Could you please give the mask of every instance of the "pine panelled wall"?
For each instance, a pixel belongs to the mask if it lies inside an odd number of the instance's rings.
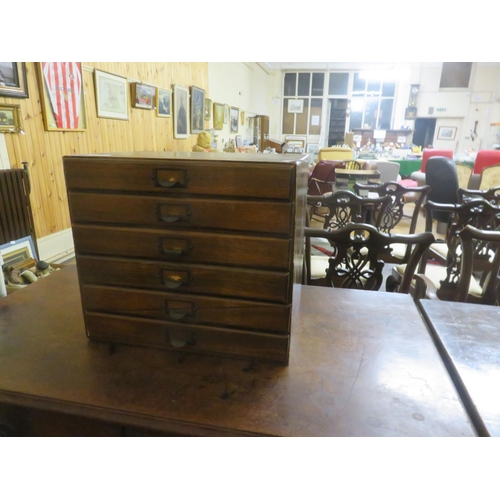
[[[191,135],[189,139],[173,139],[173,118],[156,117],[156,111],[134,108],[129,103],[129,120],[97,118],[93,72],[94,68],[157,87],[169,89],[174,83],[188,87],[192,85],[205,89],[206,97],[210,98],[208,86],[208,63],[165,62],[161,63],[99,62],[82,62],[85,105],[87,127],[85,131],[46,131],[44,126],[36,63],[26,62],[29,98],[25,99],[0,97],[0,103],[17,104],[21,106],[22,125],[26,134],[5,134],[11,168],[22,168],[22,162],[27,162],[31,180],[31,200],[37,237],[39,238],[71,228],[62,160],[63,155],[131,151],[191,151],[198,135]]]

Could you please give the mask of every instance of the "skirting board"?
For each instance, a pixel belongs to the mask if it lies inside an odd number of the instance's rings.
[[[60,263],[65,261],[74,257],[74,243],[71,228],[37,239],[38,248],[40,254],[38,259],[51,263]]]

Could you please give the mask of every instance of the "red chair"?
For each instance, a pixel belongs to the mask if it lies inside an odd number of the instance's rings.
[[[477,153],[476,158],[474,164],[473,174],[480,174],[484,168],[500,164],[500,150],[482,150]]]
[[[430,149],[424,149],[422,157],[422,161],[421,172],[425,172],[426,165],[427,161],[430,157],[436,156],[440,156],[449,158],[453,160],[454,154],[452,150]]]
[[[418,186],[422,186],[426,184],[425,173],[426,166],[428,159],[435,156],[439,156],[449,158],[453,160],[454,154],[452,150],[430,149],[424,149],[422,156],[422,162],[421,169],[412,173],[410,177]],[[405,187],[409,187],[408,185]]]

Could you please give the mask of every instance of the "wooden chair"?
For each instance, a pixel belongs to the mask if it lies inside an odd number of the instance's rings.
[[[463,203],[470,200],[475,199],[483,199],[487,200],[491,204],[496,205],[500,205],[500,186],[485,190],[481,190],[465,189],[460,188],[457,193],[458,195],[458,203]]]
[[[500,305],[500,281],[499,277],[500,261],[500,231],[486,231],[467,225],[460,233],[460,238],[462,250],[462,254],[460,276],[457,289],[457,302],[470,302],[493,305]],[[482,274],[480,282],[481,289],[480,293],[474,292],[470,285],[474,272],[476,250],[478,247],[487,248],[489,258],[488,259],[489,266],[480,270]]]
[[[351,223],[364,223],[369,222],[374,226],[379,227],[383,216],[387,208],[392,201],[391,196],[386,196],[370,198],[360,196],[350,191],[344,190],[340,190],[324,196],[307,196],[307,202],[318,207],[325,207],[329,210],[325,216],[323,226],[324,229],[337,229]]]
[[[486,167],[481,171],[480,175],[479,186],[479,190],[486,190],[491,189],[496,187],[500,187],[500,164],[494,166]]]
[[[408,234],[415,234],[419,214],[426,197],[430,190],[430,186],[425,185],[420,187],[408,188],[396,182],[387,182],[382,185],[371,185],[354,184],[355,191],[359,196],[363,193],[374,193],[380,197],[387,196],[391,196],[391,201],[380,218],[376,214],[377,220],[380,221],[377,227],[383,232],[390,234],[393,230],[401,221],[404,215],[404,207],[410,203],[414,203]],[[389,262],[396,263],[403,263],[408,261],[412,248],[399,244],[392,245],[392,253]]]
[[[306,284],[312,285],[369,290],[379,290],[383,282],[383,275],[382,271],[384,266],[383,254],[390,252],[389,246],[395,243],[402,243],[412,248],[411,253],[399,286],[390,290],[405,293],[409,292],[413,275],[422,257],[434,239],[433,233],[425,233],[413,235],[388,235],[379,231],[376,227],[368,224],[357,224],[353,223],[337,230],[331,231],[320,229],[305,228],[306,250]],[[316,279],[313,275],[310,247],[310,238],[322,238],[328,240],[335,250],[334,254],[324,262],[325,266],[323,276]]]
[[[437,211],[447,214],[450,218],[446,234],[445,243],[431,245],[428,253],[422,261],[418,271],[419,276],[416,291],[416,297],[438,298],[442,300],[456,300],[458,282],[460,274],[462,251],[459,234],[468,224],[481,230],[496,231],[500,229],[500,207],[492,205],[484,199],[476,199],[460,204],[440,204],[429,201],[425,203],[426,217],[426,232],[432,225],[433,212]],[[474,250],[475,270],[479,271],[488,267],[489,256],[487,246],[478,244]],[[393,270],[390,282],[392,286],[399,282],[404,272],[404,263]],[[479,289],[480,283],[474,277],[471,281],[471,291]],[[428,263],[428,257],[440,254],[439,263]]]

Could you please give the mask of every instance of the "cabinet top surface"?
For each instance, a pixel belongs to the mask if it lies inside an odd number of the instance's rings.
[[[276,163],[295,164],[301,162],[307,162],[308,155],[300,154],[267,154],[259,153],[255,154],[249,153],[209,153],[187,152],[166,152],[140,151],[138,152],[125,152],[96,154],[74,155],[67,155],[63,157],[65,161],[74,159],[127,160],[182,160],[212,162],[251,163]]]

